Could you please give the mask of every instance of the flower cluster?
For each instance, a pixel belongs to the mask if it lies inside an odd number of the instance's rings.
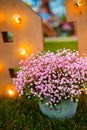
[[[27,56],[25,59],[25,60],[20,61],[20,69],[17,73],[17,78],[14,79],[14,83],[16,86],[16,88],[21,96],[22,95],[26,94],[29,97],[33,96],[40,100],[40,101],[44,101],[45,99],[49,99],[47,103],[49,105],[57,105],[63,99],[77,100],[79,95],[82,94],[82,89],[84,89],[87,84],[87,58],[85,57],[80,57],[78,52],[72,52],[68,49],[63,49],[65,50],[58,50],[56,54],[52,52],[41,53],[37,54],[34,55],[34,54],[29,57]]]

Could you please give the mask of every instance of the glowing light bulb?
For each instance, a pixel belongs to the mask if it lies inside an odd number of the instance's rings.
[[[26,53],[26,49],[25,48],[21,48],[20,50],[20,54],[23,55],[27,54]]]
[[[14,95],[14,91],[10,89],[9,88],[8,93],[11,97],[12,96]]]
[[[22,22],[21,16],[19,15],[13,15],[12,19],[18,24],[21,24]]]
[[[83,7],[85,4],[85,0],[74,0],[74,6],[77,8]]]
[[[18,15],[15,19],[15,21],[19,24],[21,24],[22,23],[20,15],[19,17]]]

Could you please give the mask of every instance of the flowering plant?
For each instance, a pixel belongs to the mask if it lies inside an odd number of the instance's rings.
[[[87,58],[85,57],[80,57],[78,52],[72,52],[68,49],[64,49],[62,50],[58,50],[56,54],[52,52],[49,52],[49,51],[45,53],[33,54],[29,57],[28,56],[23,60],[20,61],[20,69],[17,73],[17,78],[14,79],[14,83],[16,86],[16,88],[21,96],[22,95],[26,94],[29,97],[35,96],[34,97],[38,99],[40,100],[38,101],[43,101],[48,98],[50,99],[45,103],[48,105],[52,105],[52,106],[56,105],[61,102],[62,99],[69,99],[74,101],[78,100],[78,96],[84,92],[81,90],[85,90],[85,86],[87,85]]]

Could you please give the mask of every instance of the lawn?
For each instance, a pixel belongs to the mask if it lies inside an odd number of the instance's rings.
[[[72,119],[68,119],[63,121],[53,120],[51,120],[47,117],[42,114],[37,103],[34,100],[30,101],[25,97],[19,97],[13,98],[1,97],[0,100],[0,130],[87,130],[87,97],[80,97],[78,105],[78,108],[76,114]],[[78,50],[77,43],[76,41],[60,42],[57,41],[53,42],[49,42],[49,41],[45,43],[45,48],[46,52],[48,50],[56,52],[57,49],[62,48],[69,48],[72,50]]]
[[[77,41],[46,41],[44,47],[45,45],[45,49],[46,51],[49,50],[55,52],[59,49],[63,49],[64,48],[74,50],[78,50],[78,46]]]
[[[12,99],[8,98],[0,98],[0,130],[87,130],[87,97],[85,98],[80,98],[76,115],[71,119],[65,120],[66,121],[51,120],[47,117],[43,115],[40,111],[38,104],[34,101],[29,101],[29,99],[28,99],[24,97],[20,98],[16,98]]]

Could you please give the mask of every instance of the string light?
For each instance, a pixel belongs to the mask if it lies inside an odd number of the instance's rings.
[[[12,96],[14,95],[14,91],[11,89],[9,89],[8,92],[9,95]]]
[[[12,19],[18,24],[21,24],[22,22],[21,16],[16,14],[17,15],[13,15]]]
[[[74,5],[76,8],[80,8],[84,6],[85,4],[85,0],[74,0]]]
[[[23,57],[27,52],[25,48],[22,48],[20,49],[20,53]]]

